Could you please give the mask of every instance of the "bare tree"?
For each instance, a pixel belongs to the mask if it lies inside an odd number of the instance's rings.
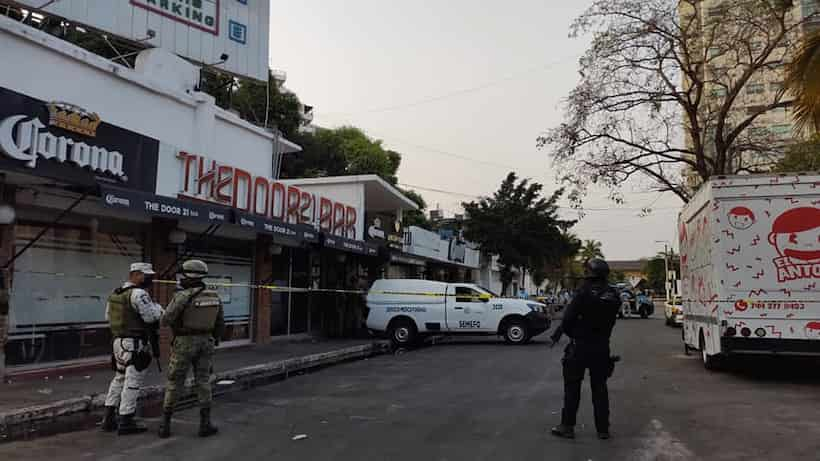
[[[590,184],[604,185],[616,193],[623,182],[639,174],[651,179],[655,190],[673,192],[685,202],[691,198],[692,186],[714,175],[755,172],[772,166],[783,147],[776,134],[755,125],[762,115],[790,104],[783,89],[771,91],[772,86],[799,41],[803,24],[813,16],[803,17],[800,6],[789,0],[737,0],[720,2],[696,0],[598,0],[571,26],[571,35],[592,34],[591,46],[580,60],[581,80],[566,101],[565,122],[538,138],[539,147],[548,148],[557,169],[569,172],[561,179],[574,187],[570,198],[580,201]]]

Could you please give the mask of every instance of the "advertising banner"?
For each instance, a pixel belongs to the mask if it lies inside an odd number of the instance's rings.
[[[97,183],[105,183],[124,188],[148,192],[155,192],[159,141],[106,123],[103,115],[87,111],[74,102],[43,101],[0,87],[0,169],[20,172],[48,178],[71,184],[93,185]]]

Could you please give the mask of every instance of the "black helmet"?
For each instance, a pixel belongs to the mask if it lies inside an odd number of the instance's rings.
[[[584,266],[585,272],[585,278],[592,279],[596,279],[605,280],[609,277],[610,269],[606,261],[596,258],[587,261]]]

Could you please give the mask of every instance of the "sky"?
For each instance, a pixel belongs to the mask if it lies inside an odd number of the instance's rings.
[[[592,1],[498,0],[272,0],[270,67],[287,72],[287,85],[304,103],[315,107],[314,123],[327,128],[353,124],[402,155],[398,182],[421,193],[431,208],[442,208],[448,216],[461,211],[461,202],[492,194],[510,170],[543,184],[548,192],[558,188],[548,151],[536,148],[536,137],[563,120],[562,102],[579,80],[577,61],[588,45],[587,37],[569,38],[570,24]],[[587,210],[573,230],[581,238],[602,241],[604,256],[613,260],[628,260],[651,256],[664,249],[662,241],[676,242],[676,216],[682,204],[674,195],[649,192],[646,182],[625,183],[626,203],[618,205],[607,199],[606,190],[593,191],[583,204]],[[578,213],[568,208],[561,211],[562,218],[578,219]],[[651,205],[654,210],[649,216],[641,216],[639,209]]]

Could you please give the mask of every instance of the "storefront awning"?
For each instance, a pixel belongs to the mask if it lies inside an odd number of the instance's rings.
[[[369,256],[378,256],[379,252],[378,246],[365,242],[332,235],[325,235],[324,240],[324,245],[325,247],[347,252]]]
[[[391,253],[390,257],[390,261],[394,263],[401,264],[419,266],[423,267],[426,266],[426,259],[421,257],[416,256],[404,253]]]
[[[191,219],[212,224],[225,224],[233,222],[232,210],[228,208],[205,204],[187,202],[167,197],[130,190],[115,188],[101,185],[100,190],[103,201],[106,207],[147,213],[151,215],[179,219]]]
[[[291,224],[270,220],[263,217],[241,212],[235,211],[235,223],[243,227],[253,229],[260,233],[265,233],[273,235],[275,243],[287,246],[299,246],[305,243],[318,243],[319,239],[319,234],[313,227],[305,225]]]
[[[290,224],[271,220],[262,217],[216,205],[184,201],[168,197],[105,186],[100,186],[101,196],[106,207],[146,213],[151,215],[177,219],[190,219],[211,224],[235,224],[241,227],[252,229],[258,232],[273,235],[275,243],[287,246],[298,246],[319,242],[319,233],[310,226]]]

